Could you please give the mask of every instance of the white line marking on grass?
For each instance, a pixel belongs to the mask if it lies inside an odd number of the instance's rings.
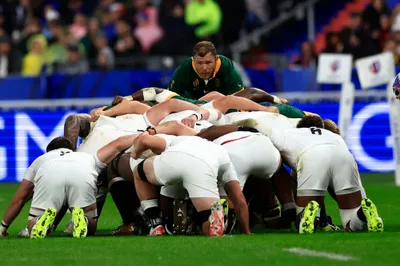
[[[355,257],[353,257],[341,254],[327,252],[301,248],[295,247],[291,247],[293,248],[288,248],[282,249],[285,251],[296,254],[302,256],[322,257],[328,259],[342,261],[359,260],[359,258]]]

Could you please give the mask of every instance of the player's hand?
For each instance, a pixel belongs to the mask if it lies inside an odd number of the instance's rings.
[[[276,96],[273,95],[274,101],[274,103],[281,104],[288,104],[289,102],[288,100],[284,98],[280,98]]]
[[[118,95],[114,97],[112,103],[113,107],[114,106],[120,103],[124,100],[124,97],[123,97],[119,95]]]
[[[93,109],[90,113],[90,122],[96,122],[98,120],[99,116],[104,114],[106,112],[96,109],[94,111]]]
[[[7,232],[2,232],[4,233],[0,233],[0,238],[3,237],[8,237],[9,233]]]
[[[181,123],[189,127],[194,128],[195,125],[197,121],[197,117],[195,115],[191,115],[191,116],[185,118],[181,120]]]
[[[289,101],[287,99],[283,98],[279,98],[280,103],[283,104],[289,104]]]

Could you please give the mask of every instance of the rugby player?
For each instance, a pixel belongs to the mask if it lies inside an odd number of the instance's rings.
[[[219,200],[218,181],[222,184],[235,207],[236,216],[239,222],[242,233],[250,234],[248,222],[248,210],[246,202],[241,190],[238,178],[229,156],[223,148],[199,137],[191,136],[180,137],[160,134],[156,135],[150,135],[146,132],[136,139],[131,155],[133,159],[138,159],[142,152],[149,149],[157,155],[140,162],[134,169],[134,179],[136,190],[145,213],[150,220],[152,225],[150,235],[166,235],[161,216],[161,211],[158,205],[157,196],[153,185],[160,186],[171,185],[183,182],[183,186],[188,192],[190,198],[198,213],[204,234],[212,236],[219,236],[223,235],[224,219],[222,207]]]

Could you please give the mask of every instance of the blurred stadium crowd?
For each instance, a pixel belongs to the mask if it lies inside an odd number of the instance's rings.
[[[16,74],[31,76],[39,75],[45,65],[47,73],[79,74],[92,69],[119,69],[141,67],[140,62],[134,58],[147,55],[190,56],[193,45],[199,40],[212,40],[219,47],[225,47],[239,39],[241,30],[249,31],[268,22],[276,13],[272,7],[274,2],[278,3],[282,6],[285,1],[265,0],[95,0],[88,1],[79,0],[3,0],[0,4],[0,77]],[[347,27],[338,32],[327,33],[325,53],[352,53],[355,59],[385,51],[391,51],[395,53],[397,64],[400,60],[400,4],[391,11],[383,0],[373,0],[363,13],[352,13]],[[304,67],[312,67],[317,65],[317,53],[312,42],[304,42],[299,50],[299,56],[291,63]],[[270,52],[264,49],[263,53]]]
[[[357,59],[387,51],[393,52],[395,56],[395,64],[400,63],[400,3],[391,11],[384,0],[372,0],[363,12],[354,12],[350,14],[350,18],[346,26],[340,32],[328,32],[326,35],[326,44],[325,49],[320,52],[327,53],[338,53],[353,54],[353,59]],[[300,54],[294,63],[301,66],[306,67],[316,66],[318,54],[316,52],[312,43],[308,42],[304,42],[301,47]]]

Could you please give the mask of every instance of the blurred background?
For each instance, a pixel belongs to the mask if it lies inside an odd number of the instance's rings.
[[[54,136],[62,135],[63,120],[70,112],[86,112],[92,107],[109,103],[109,98],[117,94],[128,95],[140,88],[154,86],[166,88],[174,69],[184,59],[191,56],[193,45],[200,40],[214,41],[218,53],[231,57],[242,71],[246,86],[254,86],[270,92],[284,95],[296,106],[337,121],[339,109],[340,85],[318,84],[316,80],[319,53],[351,54],[354,60],[387,51],[394,53],[396,65],[400,63],[400,4],[395,0],[160,0],[1,0],[0,7],[0,180],[11,181],[20,179],[28,164],[38,155],[42,153],[47,142]],[[352,80],[357,92],[353,113],[353,138],[349,144],[354,153],[362,171],[388,172],[394,170],[393,141],[390,131],[385,86],[378,87],[366,94],[362,93],[357,75],[353,70]]]

